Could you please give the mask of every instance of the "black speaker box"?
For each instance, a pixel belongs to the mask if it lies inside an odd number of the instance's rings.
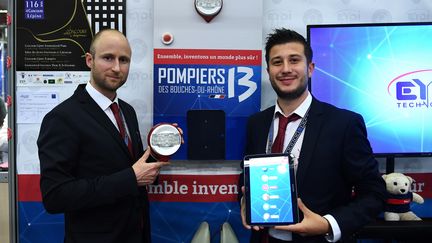
[[[187,113],[187,134],[188,160],[225,160],[225,112],[222,110],[189,110]]]

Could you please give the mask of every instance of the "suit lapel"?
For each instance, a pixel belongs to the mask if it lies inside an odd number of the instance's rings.
[[[323,123],[323,111],[320,102],[315,99],[313,99],[309,113],[307,122],[303,141],[301,149],[300,159],[296,175],[297,177],[298,184],[302,184],[305,178],[306,173],[307,169],[312,161],[312,157],[314,149],[317,145],[321,127]]]
[[[258,148],[262,148],[263,150],[258,153],[266,153],[267,151],[267,146],[268,138],[271,127],[273,121],[274,115],[275,106],[272,107],[264,111],[264,115],[263,124],[264,127],[268,128],[267,130],[265,129],[257,129],[256,132],[259,133],[257,137],[262,139],[257,139],[259,143],[258,146]]]
[[[103,127],[106,129],[113,139],[117,142],[124,152],[130,156],[127,146],[120,136],[118,130],[105,113],[97,104],[91,97],[85,89],[85,84],[83,85],[79,85],[75,93],[79,102],[84,110],[95,120]]]

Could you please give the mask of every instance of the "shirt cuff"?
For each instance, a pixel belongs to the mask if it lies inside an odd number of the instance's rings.
[[[323,217],[329,222],[332,232],[331,234],[326,234],[326,236],[325,237],[328,242],[336,242],[340,240],[341,236],[341,232],[339,227],[338,224],[333,216],[329,215],[324,215]]]

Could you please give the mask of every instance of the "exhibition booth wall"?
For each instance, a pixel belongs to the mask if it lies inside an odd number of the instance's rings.
[[[275,97],[265,70],[263,46],[267,34],[277,27],[291,28],[306,36],[308,25],[370,23],[419,22],[432,21],[432,2],[413,0],[400,3],[370,0],[359,2],[347,0],[317,1],[248,0],[224,1],[222,10],[211,20],[205,19],[197,13],[192,0],[116,0],[112,1],[48,0],[36,1],[9,1],[11,24],[8,31],[9,53],[14,53],[9,71],[9,93],[13,102],[9,109],[12,137],[10,141],[9,190],[11,216],[10,221],[10,242],[61,242],[64,234],[64,223],[62,214],[48,214],[42,206],[39,184],[39,162],[36,143],[42,118],[51,109],[70,96],[78,84],[88,82],[89,74],[83,58],[94,32],[106,27],[119,29],[128,37],[133,51],[131,69],[127,83],[118,91],[119,96],[131,104],[137,112],[143,142],[147,140],[147,134],[153,125],[162,122],[176,122],[184,130],[185,143],[172,158],[172,165],[162,170],[158,187],[149,186],[153,242],[190,242],[202,222],[209,222],[213,242],[219,242],[221,226],[226,222],[230,224],[240,242],[247,242],[250,232],[243,228],[239,213],[237,182],[243,155],[245,126],[248,116],[274,104]],[[386,157],[379,158],[381,173],[396,171],[405,173],[415,180],[413,190],[426,199],[425,204],[413,205],[412,209],[422,218],[432,217],[432,194],[431,183],[432,159],[424,155],[406,157],[398,153],[388,161]],[[216,77],[207,82],[200,82],[202,75]],[[387,90],[376,92],[376,97],[382,97]],[[366,118],[366,124],[372,124],[372,118]],[[431,74],[425,79],[432,80]]]

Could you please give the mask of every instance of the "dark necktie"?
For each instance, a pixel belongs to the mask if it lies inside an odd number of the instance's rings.
[[[278,112],[277,114],[279,118],[279,123],[277,135],[273,143],[271,151],[273,153],[279,153],[283,152],[283,148],[285,135],[286,128],[288,123],[296,120],[300,118],[300,116],[294,113],[287,117]]]
[[[279,118],[279,123],[277,135],[272,145],[271,153],[280,153],[284,152],[283,149],[286,128],[287,124],[300,118],[300,116],[294,113],[287,117],[278,112],[277,114]],[[268,238],[269,236],[268,232],[268,228],[263,228],[261,236],[260,243],[267,243],[269,242]]]
[[[112,111],[114,115],[116,122],[118,126],[120,135],[123,140],[126,144],[131,155],[133,157],[132,143],[130,138],[127,134],[125,129],[125,125],[121,116],[119,107],[117,103],[113,103],[109,106]]]

